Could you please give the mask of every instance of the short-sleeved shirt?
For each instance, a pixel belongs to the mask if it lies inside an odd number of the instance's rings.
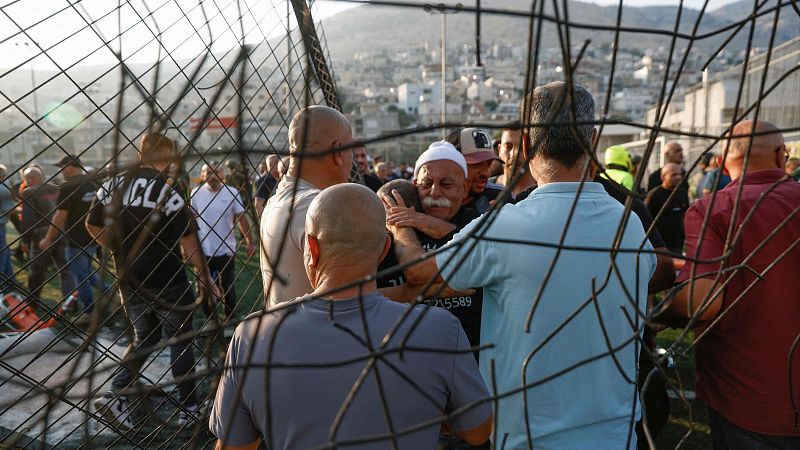
[[[64,229],[66,233],[66,246],[84,248],[92,243],[93,239],[88,233],[85,226],[85,220],[89,214],[90,208],[100,186],[90,176],[81,175],[70,178],[59,186],[58,209],[66,211],[67,215]]]
[[[609,195],[623,205],[631,195],[632,193],[617,183],[597,175],[593,181],[601,184]],[[644,203],[635,196],[633,196],[631,210],[640,220],[645,231],[649,230],[653,222],[653,219]],[[657,228],[653,227],[648,234],[649,241],[654,248],[666,247],[666,245]],[[535,186],[530,189],[522,192],[516,197],[518,202],[524,200],[535,190],[537,186]]]
[[[180,186],[169,187],[165,174],[151,168],[138,168],[123,173],[104,182],[98,191],[87,220],[89,224],[100,227],[108,227],[106,232],[110,232],[111,242],[119,242],[119,246],[112,249],[118,277],[125,274],[120,281],[124,286],[136,289],[142,286],[157,293],[172,287],[178,288],[188,286],[188,279],[184,269],[179,242],[181,238],[194,232],[195,226]],[[150,228],[144,226],[149,222]]]
[[[217,192],[211,191],[206,183],[192,190],[191,199],[191,205],[194,213],[197,218],[198,234],[205,256],[209,257],[220,256],[229,256],[236,253],[236,238],[234,228],[237,216],[245,212],[243,201],[238,191],[223,184]]]
[[[480,341],[481,314],[484,291],[478,287],[472,295],[459,296],[455,297],[426,299],[426,304],[445,308],[458,318],[472,346],[478,346]],[[454,231],[440,239],[436,239],[418,231],[416,233],[421,245],[426,252],[434,251],[447,243],[460,230],[470,222],[480,216],[473,209],[463,208],[450,221],[457,227]],[[397,270],[380,275],[377,279],[378,288],[397,286],[407,283],[402,271]],[[378,269],[379,273],[399,265],[394,249],[394,242]]]
[[[22,207],[21,224],[21,232],[26,239],[39,239],[43,238],[49,227],[57,204],[59,190],[55,184],[45,183],[40,185],[26,187],[20,191],[19,196]]]
[[[621,236],[620,249],[642,249],[644,253],[619,252],[615,260],[620,274],[611,273],[611,249],[624,212],[622,205],[608,195],[600,183],[586,182],[576,204],[563,245],[602,250],[563,249],[557,260],[554,245],[559,243],[580,183],[565,182],[540,185],[525,201],[503,207],[476,245],[473,237],[482,225],[478,219],[462,230],[435,259],[448,285],[458,290],[474,286],[484,286],[481,345],[494,344],[493,348],[481,352],[480,367],[485,380],[491,380],[490,361],[495,361],[494,378],[501,398],[497,410],[497,436],[507,436],[506,449],[528,448],[524,400],[520,388],[527,385],[528,424],[536,448],[580,449],[590,442],[592,448],[624,449],[630,435],[632,449],[636,446],[635,433],[631,434],[631,414],[638,418],[638,402],[635,383],[638,348],[635,344],[636,334],[625,315],[643,325],[636,315],[645,311],[648,281],[657,264],[639,219],[631,215]],[[541,287],[542,293],[532,317],[530,331],[526,331],[526,319]],[[624,376],[610,356],[604,334],[608,337]],[[554,271],[543,288],[544,277],[555,260]]]
[[[721,268],[739,265],[745,261],[755,272],[763,273],[763,280],[759,282],[754,273],[744,270],[722,276],[720,282],[729,281],[724,290],[721,309],[726,314],[696,345],[697,396],[738,427],[762,434],[790,436],[800,436],[789,395],[788,359],[793,341],[800,330],[800,246],[782,255],[800,239],[800,184],[784,179],[784,170],[775,169],[746,173],[734,233],[741,233],[738,243],[730,248],[731,255],[725,260],[694,265],[688,260],[677,281],[686,281],[696,266],[695,276],[714,276]],[[718,192],[704,232],[702,225],[712,197],[704,197],[690,206],[685,218],[687,256],[709,261],[723,255],[741,180],[736,180]],[[793,386],[800,386],[800,357],[795,356],[792,361]],[[701,322],[697,328],[697,334],[704,333],[709,323]],[[794,402],[800,406],[800,391],[795,387]],[[750,214],[747,224],[740,230],[739,225]],[[768,241],[766,237],[777,230],[777,234]]]
[[[262,214],[260,226],[261,236],[261,270],[268,307],[302,296],[313,291],[306,274],[303,253],[305,245],[305,218],[309,206],[320,190],[307,181],[286,175],[282,178],[274,194],[268,201]]]
[[[662,186],[658,186],[647,194],[645,202],[652,217],[659,217],[656,221],[656,227],[670,250],[677,252],[681,252],[684,244],[684,229],[683,222],[685,213],[689,206],[688,191],[678,188],[673,196],[673,190],[667,190]]]
[[[230,344],[209,422],[210,431],[227,445],[238,446],[250,443],[262,436],[272,449],[307,449],[325,445],[337,414],[365,368],[369,366],[369,351],[365,344],[367,339],[375,347],[383,345],[385,352],[356,391],[335,436],[337,442],[389,434],[376,377],[378,372],[394,431],[406,430],[429,421],[429,426],[397,437],[398,449],[434,449],[441,429],[439,418],[460,408],[465,410],[455,414],[449,422],[456,431],[476,428],[490,416],[491,408],[487,391],[472,355],[467,351],[469,344],[457,320],[442,309],[396,303],[378,294],[368,294],[360,298],[332,301],[321,299],[307,300],[272,313],[252,315],[237,327]],[[360,445],[336,445],[343,449],[384,449],[390,447],[390,438],[384,438]],[[384,339],[400,319],[399,329],[384,343]],[[268,363],[275,365],[268,373],[264,366]],[[404,345],[406,349],[401,353],[394,351]],[[415,351],[414,348],[438,351]],[[363,320],[369,326],[366,334]]]

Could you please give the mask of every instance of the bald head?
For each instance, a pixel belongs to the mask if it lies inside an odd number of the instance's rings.
[[[345,140],[352,137],[349,121],[341,112],[326,106],[310,106],[297,112],[290,123],[289,132],[289,138],[290,150],[293,154],[299,151],[312,154],[325,151],[331,148],[332,141],[339,140]]]
[[[737,124],[729,135],[730,139],[725,160],[725,165],[733,179],[739,178],[743,170],[745,156],[749,154],[747,172],[780,168],[784,167],[787,155],[782,134],[776,126],[768,122],[762,121],[747,120]]]
[[[22,176],[27,186],[34,186],[42,184],[44,181],[44,175],[40,168],[33,166],[27,168],[23,171]]]
[[[382,256],[386,237],[386,220],[384,207],[377,195],[368,188],[359,184],[346,183],[333,186],[322,191],[312,202],[306,216],[305,234],[315,237],[319,241],[320,261],[327,261],[327,266],[350,266],[368,264],[373,265],[367,274],[374,273]],[[322,264],[321,271],[325,270],[326,265]]]
[[[679,164],[675,163],[666,163],[661,169],[661,174],[662,186],[666,189],[671,190],[678,186],[681,180],[682,176],[682,168]]]
[[[683,149],[679,143],[675,141],[670,141],[665,145],[664,156],[665,161],[669,163],[681,164],[684,160]]]
[[[267,172],[269,173],[276,179],[280,178],[280,170],[279,166],[281,161],[281,157],[276,154],[271,154],[266,157],[265,162]]]
[[[298,176],[322,189],[346,181],[352,167],[353,155],[353,148],[343,148],[353,144],[352,132],[348,120],[337,110],[324,106],[311,106],[298,111],[293,118],[289,127],[290,165],[287,173],[292,176]],[[332,150],[337,148],[342,150]]]

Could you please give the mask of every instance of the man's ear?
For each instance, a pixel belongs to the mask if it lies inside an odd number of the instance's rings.
[[[330,155],[331,159],[334,164],[338,166],[343,164],[343,152],[348,150],[332,150],[341,147],[341,142],[335,141],[329,146]]]
[[[593,148],[596,146],[598,138],[597,129],[595,128],[593,128],[592,132],[591,147]]]
[[[523,133],[522,135],[521,142],[521,151],[523,158],[527,161],[529,158],[530,144],[530,139],[528,135]]]
[[[720,170],[722,170],[723,174],[728,175],[729,175],[729,171],[728,170],[725,166],[725,162],[722,156],[723,155],[717,155],[715,158],[717,162],[717,165]]]
[[[307,242],[309,253],[311,257],[311,262],[310,267],[317,267],[319,263],[319,255],[320,251],[318,239],[314,236],[310,234],[306,234]]]

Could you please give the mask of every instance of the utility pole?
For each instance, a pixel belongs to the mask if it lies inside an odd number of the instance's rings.
[[[441,125],[442,123],[441,132],[441,137],[444,141],[446,137],[446,131],[444,125],[446,122],[446,13],[443,9],[441,12]]]
[[[441,136],[443,141],[446,137],[446,129],[443,127],[446,122],[446,65],[446,14],[454,14],[458,12],[458,10],[450,11],[447,10],[447,6],[443,3],[438,3],[435,9],[429,5],[425,5],[424,10],[429,13],[437,13],[441,14],[441,46],[440,50],[441,56],[441,123]],[[459,9],[462,7],[462,3],[457,3],[455,8]]]

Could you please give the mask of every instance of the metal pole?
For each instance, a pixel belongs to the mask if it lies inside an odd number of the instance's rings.
[[[287,23],[287,65],[285,81],[286,85],[285,99],[286,117],[291,117],[292,113],[291,109],[290,94],[292,87],[292,51],[291,28],[291,4],[289,0],[287,0],[287,17],[286,15]]]
[[[444,125],[446,122],[446,12],[441,10],[441,126],[441,137],[443,141],[446,137],[446,132]]]

